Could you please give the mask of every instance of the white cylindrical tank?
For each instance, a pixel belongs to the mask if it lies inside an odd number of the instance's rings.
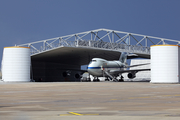
[[[3,52],[2,65],[2,80],[6,82],[29,82],[30,80],[30,66],[31,62],[30,55],[30,48],[28,47],[23,47],[16,46],[12,47],[5,47]]]
[[[179,56],[180,46],[176,45],[155,45],[151,46],[151,83],[179,83],[179,67],[180,69],[179,62]]]

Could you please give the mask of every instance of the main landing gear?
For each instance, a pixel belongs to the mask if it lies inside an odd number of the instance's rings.
[[[118,82],[124,82],[124,78],[121,74],[121,76]]]
[[[100,78],[99,80],[98,77],[94,77],[93,82],[100,82]]]
[[[107,77],[106,76],[105,81],[109,81],[109,78]]]

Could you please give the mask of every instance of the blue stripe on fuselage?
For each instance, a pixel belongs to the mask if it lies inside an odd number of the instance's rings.
[[[101,69],[101,67],[88,67],[88,69]]]
[[[87,69],[101,69],[101,67],[87,67]],[[106,68],[112,69],[117,68],[117,69],[120,68],[121,70],[121,67],[103,67]]]

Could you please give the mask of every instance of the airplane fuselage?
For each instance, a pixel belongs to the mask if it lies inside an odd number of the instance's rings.
[[[125,65],[126,64],[124,64],[119,61],[109,61],[99,58],[93,58],[91,62],[88,66],[88,69],[87,69],[90,74],[97,77],[102,77],[107,75],[103,74],[103,72],[104,68],[107,72],[108,70],[108,73],[112,75],[117,76],[118,74],[117,75],[113,74],[117,71],[118,71],[122,70]]]

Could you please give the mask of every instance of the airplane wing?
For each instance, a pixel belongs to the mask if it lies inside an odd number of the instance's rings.
[[[135,69],[131,70],[127,70],[119,71],[119,73],[127,73],[131,72],[136,73],[140,71],[150,71],[152,69]]]
[[[144,63],[146,64],[141,64],[128,66],[124,67],[127,68],[134,67],[146,65],[151,64],[149,63]]]
[[[76,71],[83,72],[87,72],[87,70],[75,69],[57,69],[60,70],[69,71],[67,70],[71,71]]]
[[[116,74],[129,73],[136,73],[140,71],[150,71],[152,69],[134,69],[132,70],[124,70],[114,71],[110,71],[110,73]]]

